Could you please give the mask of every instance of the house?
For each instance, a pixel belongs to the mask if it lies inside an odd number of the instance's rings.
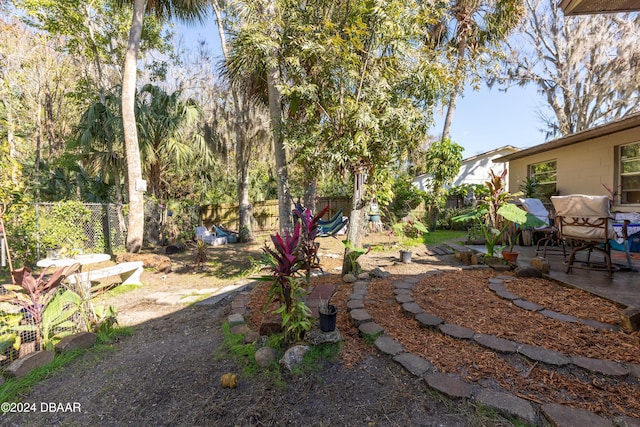
[[[561,0],[559,5],[567,16],[573,15],[605,13],[620,12],[628,12],[640,10],[640,0],[611,0],[607,1],[595,0]]]
[[[495,159],[518,152],[521,149],[508,145],[493,150],[470,157],[462,160],[460,171],[453,180],[452,185],[445,187],[459,186],[465,184],[476,184],[483,185],[489,178],[489,170],[493,169],[495,173],[501,174],[508,165],[507,164],[493,163]],[[430,182],[431,178],[431,174],[426,173],[415,177],[413,181],[413,185],[420,189],[429,192],[431,188]]]
[[[615,190],[614,210],[620,212],[640,212],[640,114],[634,114],[610,123],[602,125],[497,158],[493,161],[509,165],[508,179],[510,188],[516,188],[529,177],[540,183],[547,194],[556,193],[563,195],[574,194],[609,195],[607,187]]]

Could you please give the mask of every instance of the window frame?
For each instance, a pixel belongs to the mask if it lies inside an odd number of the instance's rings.
[[[557,170],[558,164],[557,159],[552,159],[531,164],[527,165],[527,173],[528,177],[534,179],[538,186],[538,190],[539,192],[541,187],[545,188],[549,187],[553,184],[553,191],[544,191],[541,193],[547,194],[547,193],[551,194],[556,193],[558,188],[557,183],[557,176],[558,172]],[[537,179],[540,175],[545,174],[545,175],[549,174],[549,170],[542,173],[536,173],[535,170],[536,166],[546,164],[550,164],[554,163],[553,174],[554,181],[548,181],[542,182]]]
[[[640,162],[640,150],[638,150],[638,156],[629,158],[622,156],[622,150],[627,146],[638,145],[640,149],[640,141],[637,141],[620,145],[616,147],[616,177],[617,201],[620,206],[636,206],[640,205],[640,200],[636,199],[636,202],[628,202],[624,194],[625,193],[629,192],[629,190],[622,190],[622,182],[624,176],[640,176],[640,170],[629,172],[624,172],[624,163],[631,162]],[[640,189],[630,191],[637,193],[640,193]]]

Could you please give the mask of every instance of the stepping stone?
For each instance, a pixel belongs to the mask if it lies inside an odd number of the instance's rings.
[[[409,303],[414,301],[413,297],[409,294],[405,295],[396,295],[395,300],[400,304]]]
[[[505,289],[506,290],[500,290],[496,291],[496,295],[497,295],[501,298],[514,301],[515,300],[520,300],[520,296],[512,293],[510,292]]]
[[[420,275],[416,275],[418,276],[412,276],[404,277],[402,280],[402,281],[413,284],[417,284],[418,283],[424,279],[424,276]]]
[[[353,293],[367,293],[368,291],[368,282],[360,281],[358,281],[353,284]]]
[[[426,372],[435,370],[434,366],[427,360],[425,359],[410,353],[402,353],[393,357],[393,360],[400,364],[408,371],[415,376],[419,377],[425,374]]]
[[[377,338],[374,344],[382,353],[393,356],[397,355],[406,351],[404,348],[399,342],[392,338],[387,336],[381,336]]]
[[[384,333],[384,328],[376,323],[374,322],[368,322],[361,324],[358,329],[364,335],[371,335],[373,336]]]
[[[230,327],[236,326],[236,325],[245,323],[245,319],[244,318],[241,314],[235,313],[228,316],[228,322]]]
[[[504,280],[500,278],[496,277],[497,278],[491,278],[488,280],[490,285],[504,285]]]
[[[394,283],[395,288],[398,289],[406,289],[413,290],[416,284],[415,283],[411,283],[404,280],[399,280]]]
[[[395,295],[409,295],[413,292],[412,291],[411,289],[399,289],[397,288],[393,291]]]
[[[414,315],[424,312],[424,311],[417,303],[413,302],[407,302],[401,305],[404,311]]]
[[[350,315],[353,321],[356,326],[360,326],[363,323],[370,322],[372,319],[368,312],[366,310],[362,309],[355,309],[350,311]]]
[[[423,326],[430,327],[435,327],[443,323],[443,319],[440,318],[436,316],[430,314],[426,312],[424,312],[416,314],[415,319],[420,322]]]
[[[473,336],[473,340],[483,346],[491,349],[498,352],[503,353],[515,353],[517,349],[518,344],[512,341],[487,334],[477,334]]]
[[[556,312],[551,310],[545,309],[540,311],[540,313],[547,317],[555,319],[561,321],[571,323],[575,323],[579,321],[576,317],[569,315]]]
[[[499,275],[493,278],[494,279],[505,281],[513,281],[514,279],[514,277],[513,276],[503,275]]]
[[[582,324],[598,329],[617,331],[619,328],[614,325],[609,324],[590,319],[581,319],[579,320]]]
[[[540,347],[528,345],[529,344],[522,344],[517,352],[532,360],[537,361],[551,365],[559,366],[563,366],[571,363],[571,359],[559,352]]]
[[[490,281],[489,286],[488,284],[489,289],[495,292],[506,292],[506,288],[502,280],[495,282],[490,282],[494,279],[490,279]]]
[[[529,311],[535,311],[533,312],[544,310],[542,309],[546,308],[538,304],[526,300],[518,299],[517,299],[512,301],[514,305]]]
[[[636,378],[640,378],[640,365],[638,364],[634,364],[630,363],[626,365],[628,369],[630,374],[631,375]]]
[[[544,415],[554,427],[574,427],[578,426],[601,427],[613,427],[614,425],[611,421],[589,411],[582,409],[568,407],[558,404],[553,403],[542,405],[541,409]]]
[[[451,336],[455,338],[464,339],[471,339],[476,333],[471,329],[451,324],[443,324],[439,326],[440,331],[445,334]]]
[[[532,405],[526,400],[505,392],[484,389],[477,394],[476,401],[501,413],[509,417],[514,417],[532,425],[536,425],[537,417],[536,413]]]
[[[358,299],[360,300],[351,300],[347,302],[347,306],[350,310],[357,309],[364,309],[364,303],[362,299]]]
[[[575,356],[571,358],[572,363],[575,365],[593,372],[600,373],[604,375],[615,377],[625,377],[629,374],[629,370],[623,365],[616,362],[605,360]]]
[[[471,385],[462,381],[455,376],[438,372],[430,374],[428,374],[425,378],[426,383],[432,388],[452,398],[470,398],[473,390]]]

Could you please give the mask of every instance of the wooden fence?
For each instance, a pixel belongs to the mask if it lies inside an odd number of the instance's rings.
[[[221,225],[232,230],[239,230],[238,210],[239,210],[238,204],[222,204],[220,205],[205,205],[201,206],[201,219],[204,226],[209,227],[213,224]],[[278,200],[267,200],[269,201],[253,202],[253,232],[278,230],[279,226],[278,204]],[[346,197],[342,198],[338,197],[319,197],[316,205],[318,210],[322,210],[328,203],[330,209],[323,219],[329,219],[341,209],[344,215],[349,216],[351,209],[351,199]],[[291,207],[293,210],[293,203]]]

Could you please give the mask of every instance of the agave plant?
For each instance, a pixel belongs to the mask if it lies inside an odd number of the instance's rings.
[[[43,349],[43,344],[42,340],[43,318],[47,306],[54,296],[58,287],[65,278],[79,270],[80,264],[77,263],[72,265],[60,268],[56,270],[49,276],[45,276],[48,269],[43,270],[37,278],[32,275],[32,270],[28,267],[23,267],[17,270],[11,272],[13,284],[2,285],[9,292],[4,295],[0,295],[0,301],[9,301],[21,306],[25,317],[31,320],[35,326],[36,338],[36,349]]]

